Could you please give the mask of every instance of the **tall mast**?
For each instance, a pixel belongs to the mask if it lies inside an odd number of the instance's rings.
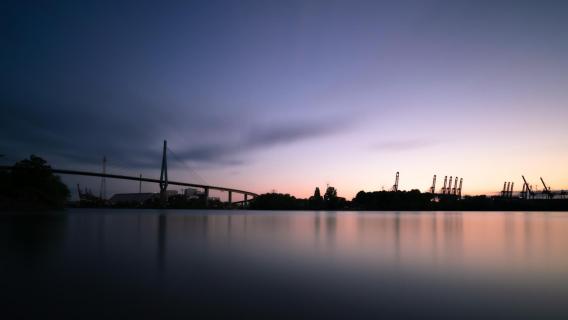
[[[106,197],[106,178],[103,176],[101,179],[100,194],[99,196],[103,201]],[[103,175],[106,174],[106,163],[107,161],[106,156],[103,156],[102,167],[102,171]]]

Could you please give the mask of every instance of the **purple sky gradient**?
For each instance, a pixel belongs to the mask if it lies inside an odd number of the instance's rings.
[[[427,190],[433,174],[464,177],[464,192],[470,194],[499,191],[504,181],[513,181],[520,189],[522,173],[536,186],[540,175],[555,189],[568,189],[568,36],[568,5],[557,1],[207,1],[168,3],[135,1],[130,3],[58,1],[54,4],[34,4],[8,1],[1,5],[1,84],[0,153],[7,155],[2,162],[12,162],[33,153],[43,156],[55,166],[99,170],[102,154],[109,158],[109,171],[159,176],[161,141],[167,139],[170,147],[185,164],[171,159],[171,179],[196,181],[197,177],[186,170],[189,165],[208,183],[244,188],[260,193],[275,190],[304,197],[329,183],[338,189],[341,196],[351,198],[360,190],[390,189],[396,170],[401,172],[401,188]],[[138,191],[135,183],[111,182],[108,191]],[[82,182],[96,189],[99,181],[70,177],[68,183]]]

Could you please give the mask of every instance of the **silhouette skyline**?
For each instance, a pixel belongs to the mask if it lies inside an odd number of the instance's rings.
[[[377,1],[187,2],[164,4],[156,2],[92,2],[60,1],[50,4],[11,2],[1,5],[3,48],[0,54],[0,164],[11,164],[34,153],[48,160],[53,166],[100,171],[102,158],[107,156],[107,171],[159,178],[160,142],[166,139],[180,158],[169,167],[169,175],[181,181],[195,181],[204,176],[209,184],[245,188],[261,194],[273,189],[307,199],[313,192],[313,186],[334,185],[341,195],[351,200],[360,190],[371,191],[392,185],[394,172],[401,171],[400,190],[428,189],[433,174],[463,177],[467,184],[465,195],[498,192],[505,180],[520,188],[522,174],[536,184],[542,176],[553,190],[568,189],[567,145],[568,57],[568,4],[556,1],[409,1],[385,4]],[[67,186],[100,184],[99,180],[62,177]],[[108,194],[139,186],[112,181],[105,186]],[[156,186],[143,186],[146,191],[157,192]]]

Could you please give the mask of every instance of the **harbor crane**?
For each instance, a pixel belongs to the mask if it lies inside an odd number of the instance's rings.
[[[548,187],[541,176],[540,179],[544,187],[544,189],[543,193],[546,194],[549,199],[552,199],[553,195],[549,186]]]
[[[432,185],[430,189],[430,193],[433,194],[435,194],[436,179],[436,175],[434,175],[433,178]]]
[[[396,192],[398,191],[399,179],[399,172],[397,171],[396,173],[395,182],[392,188],[393,191]]]
[[[523,188],[523,192],[525,199],[528,199],[528,195],[530,195],[531,198],[534,198],[535,194],[533,190],[532,190],[530,186],[527,182],[523,174],[522,177],[522,178],[524,182]]]
[[[444,181],[442,189],[442,194],[445,194],[446,193],[447,185],[447,176],[445,176],[444,179]]]

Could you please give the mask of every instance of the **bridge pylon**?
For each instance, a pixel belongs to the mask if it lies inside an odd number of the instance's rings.
[[[167,165],[167,142],[168,141],[164,140],[163,145],[163,151],[161,169],[160,179],[159,183],[160,191],[160,200],[163,206],[167,201],[167,191],[168,182]]]

